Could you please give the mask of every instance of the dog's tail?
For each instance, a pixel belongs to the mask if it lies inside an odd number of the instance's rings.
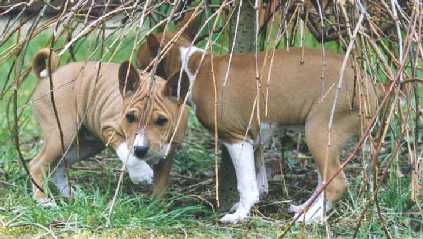
[[[49,72],[48,71],[48,67],[52,68],[51,69],[51,73],[55,71],[58,65],[59,61],[58,55],[53,51],[52,50],[51,52],[49,48],[43,48],[39,50],[38,51],[34,57],[32,63],[32,69],[34,73],[37,77],[38,79],[42,79],[48,77]],[[49,61],[50,58],[50,63]]]

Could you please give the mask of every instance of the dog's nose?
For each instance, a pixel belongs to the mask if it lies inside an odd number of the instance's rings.
[[[134,155],[139,158],[145,157],[149,149],[149,147],[147,146],[134,146]]]

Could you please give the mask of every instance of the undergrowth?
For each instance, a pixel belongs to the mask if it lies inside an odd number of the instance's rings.
[[[299,203],[305,201],[312,192],[318,180],[310,157],[296,161],[295,144],[286,143],[295,140],[285,135],[273,139],[284,141],[283,147],[277,150],[269,149],[282,160],[283,176],[271,181],[270,195],[254,209],[252,218],[243,224],[230,226],[217,224],[218,218],[224,214],[215,207],[214,182],[214,141],[191,113],[187,137],[176,159],[172,174],[172,183],[167,197],[159,202],[148,197],[149,188],[132,184],[126,176],[113,209],[109,215],[110,204],[117,186],[120,165],[113,152],[108,150],[88,161],[77,163],[70,171],[71,182],[76,191],[73,200],[67,200],[59,196],[51,185],[52,194],[59,206],[52,208],[42,208],[35,203],[31,196],[30,181],[17,157],[14,143],[10,97],[14,91],[10,87],[0,102],[0,215],[0,238],[40,238],[44,237],[85,238],[141,238],[145,237],[172,238],[192,237],[199,238],[274,238],[282,232],[292,217],[287,211],[288,204],[292,202]],[[367,209],[357,233],[358,238],[383,238],[384,234],[379,217],[374,206],[365,209],[373,195],[371,186],[365,184],[362,162],[358,159],[346,168],[350,184],[349,190],[330,215],[329,224],[312,226],[296,225],[287,236],[291,238],[324,238],[328,233],[337,238],[349,238],[354,234],[361,214]],[[385,226],[388,227],[394,238],[422,238],[421,217],[415,204],[410,201],[410,180],[407,167],[407,157],[399,157],[398,163],[393,163],[389,170],[389,175],[379,192],[378,198]],[[36,81],[33,76],[29,76],[20,86],[18,91],[19,132],[21,147],[24,157],[28,161],[34,157],[40,148],[40,130],[32,118],[29,98]],[[131,42],[134,36],[130,35],[120,47],[117,55],[105,52],[102,58],[118,63],[126,59],[132,47]],[[96,60],[100,58],[100,52],[87,52],[94,40],[83,40],[76,45],[77,60],[89,59]],[[48,46],[49,34],[44,34],[31,41],[25,56],[25,66],[29,64],[32,57],[39,48]],[[7,74],[12,62],[0,66],[1,75]],[[306,42],[309,46],[321,46],[309,37]],[[70,55],[66,53],[62,59],[62,65],[70,60]],[[301,147],[302,154],[308,156],[307,148]],[[59,40],[55,48],[60,48],[64,41]],[[9,46],[5,43],[0,50],[4,50]],[[390,157],[388,152],[383,160]]]

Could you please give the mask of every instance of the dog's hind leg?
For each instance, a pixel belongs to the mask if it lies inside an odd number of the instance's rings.
[[[55,203],[48,199],[45,193],[46,187],[44,181],[45,177],[48,176],[48,171],[50,164],[54,163],[61,155],[61,148],[55,139],[47,138],[45,141],[41,151],[30,163],[30,170],[31,176],[35,183],[33,183],[33,196],[35,200],[39,202],[43,206],[51,206]],[[44,192],[39,189],[41,188]]]
[[[347,140],[357,133],[359,128],[359,118],[357,114],[351,113],[336,113],[334,119],[330,135],[330,144],[328,144],[329,128],[328,130],[329,114],[320,114],[309,115],[305,127],[305,135],[308,147],[314,158],[323,181],[325,181],[337,172],[340,167],[339,157],[343,147]],[[321,222],[324,217],[324,211],[329,211],[333,203],[341,197],[347,188],[346,176],[342,170],[325,189],[325,198],[322,192],[307,210],[305,207],[309,200],[300,207],[291,207],[299,213],[303,210],[308,211],[300,217],[298,221],[303,221],[307,223]]]
[[[68,185],[68,179],[66,173],[65,164],[64,160],[68,160],[65,158],[61,159],[59,159],[59,163],[56,166],[53,173],[52,178],[53,181],[56,186],[63,195],[68,198],[71,197],[72,193],[71,190]],[[69,159],[68,164],[68,166],[70,166],[69,164],[72,164]]]
[[[55,165],[56,161],[61,158],[66,148],[71,145],[74,137],[78,132],[78,127],[75,109],[72,107],[62,107],[65,105],[69,106],[73,103],[65,99],[72,99],[72,91],[63,90],[59,94],[55,94],[55,103],[57,107],[57,112],[53,111],[52,104],[49,97],[40,97],[33,101],[33,111],[35,119],[38,121],[42,130],[44,140],[41,152],[30,162],[30,172],[35,184],[33,184],[33,197],[43,205],[49,205],[51,202],[43,191],[47,190],[45,179],[49,177],[50,167]],[[37,87],[37,91],[49,90],[48,89],[46,81],[41,81]],[[60,128],[59,130],[58,120],[60,123]]]
[[[72,195],[72,190],[69,186],[68,179],[65,170],[65,164],[69,167],[74,163],[81,160],[84,160],[89,157],[94,155],[104,149],[104,144],[98,139],[91,135],[87,135],[86,131],[83,127],[80,131],[79,136],[66,151],[65,156],[60,159],[54,169],[52,177],[54,183],[59,190],[65,197],[70,198]]]

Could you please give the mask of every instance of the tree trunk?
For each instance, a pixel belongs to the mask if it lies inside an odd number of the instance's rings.
[[[255,39],[256,13],[254,7],[255,1],[251,0],[242,0],[242,4],[239,18],[239,22],[236,35],[236,40],[234,49],[234,53],[240,53],[255,52]],[[230,31],[230,38],[231,36],[230,43],[232,48],[232,44],[235,39],[235,34],[237,19],[237,14],[234,14],[231,20]],[[239,9],[240,0],[237,0],[236,8]]]
[[[230,24],[230,42],[229,49],[231,49],[233,41],[236,41],[233,53],[255,52],[255,39],[256,13],[254,7],[255,2],[251,0],[237,0],[236,3],[236,8],[239,9],[239,5],[242,1],[242,5],[240,11],[239,21],[237,29],[237,34],[235,39],[235,33],[237,21],[237,11],[232,16]],[[223,212],[229,210],[239,199],[236,183],[236,176],[232,162],[227,150],[223,145],[222,150],[222,158],[219,170],[219,182],[220,208]]]

